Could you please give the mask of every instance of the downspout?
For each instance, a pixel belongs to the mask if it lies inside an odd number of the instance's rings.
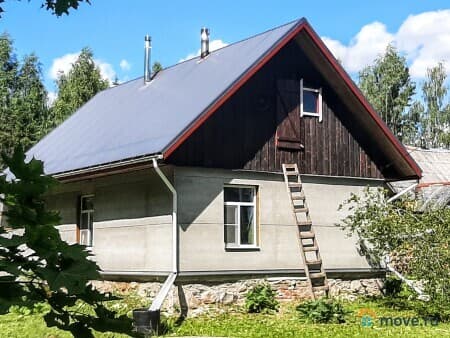
[[[178,239],[177,218],[177,193],[174,187],[167,177],[164,174],[159,167],[157,160],[162,158],[162,155],[156,158],[152,158],[153,163],[153,167],[172,194],[172,273],[178,273]]]
[[[173,185],[160,169],[157,161],[163,157],[161,155],[152,158],[153,163],[153,167],[156,172],[172,194],[172,271],[167,277],[164,283],[161,287],[158,293],[152,302],[151,306],[149,308],[149,312],[156,312],[158,315],[163,303],[176,279],[178,272],[178,238],[177,215],[177,193]]]
[[[396,200],[408,192],[412,190],[418,186],[418,182],[415,183],[409,186],[403,190],[398,193],[387,200],[387,203],[390,203]]]

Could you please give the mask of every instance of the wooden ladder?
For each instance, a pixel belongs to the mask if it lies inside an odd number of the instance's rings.
[[[327,277],[325,272],[320,254],[319,248],[315,233],[312,227],[312,222],[305,194],[298,169],[297,164],[282,164],[284,178],[290,199],[299,234],[299,243],[306,276],[313,300],[318,296],[328,295],[329,287]]]

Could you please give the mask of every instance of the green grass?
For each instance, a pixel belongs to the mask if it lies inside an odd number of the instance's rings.
[[[379,300],[375,301],[360,301],[352,303],[345,303],[346,307],[354,312],[348,316],[346,324],[312,324],[304,321],[295,310],[295,303],[283,304],[278,314],[248,314],[237,308],[230,308],[229,313],[214,315],[205,315],[195,318],[186,319],[180,326],[174,326],[168,336],[174,337],[179,336],[203,336],[240,337],[252,338],[257,337],[307,337],[311,338],[334,337],[338,338],[357,337],[437,337],[441,338],[450,337],[450,323],[441,323],[436,326],[425,326],[409,327],[405,326],[393,327],[381,327],[376,321],[374,326],[370,328],[362,327],[357,313],[361,308],[372,309],[378,317],[390,316],[395,317],[413,317],[418,315],[413,311],[407,309],[403,306],[393,306],[386,301]],[[56,338],[71,337],[71,335],[54,328],[47,328],[41,314],[24,315],[19,313],[11,313],[0,317],[0,337],[10,338],[35,337]],[[96,333],[96,337],[126,337],[122,335]],[[171,318],[168,322],[174,322],[175,318]],[[134,300],[130,305],[135,306]]]

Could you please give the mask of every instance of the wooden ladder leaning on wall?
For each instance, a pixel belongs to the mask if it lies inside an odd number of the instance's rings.
[[[297,164],[282,164],[283,173],[285,182],[291,202],[292,208],[297,225],[300,249],[304,265],[305,273],[313,300],[318,296],[328,295],[329,285],[320,254],[319,248],[315,233],[312,227],[312,222],[305,194],[298,169]]]

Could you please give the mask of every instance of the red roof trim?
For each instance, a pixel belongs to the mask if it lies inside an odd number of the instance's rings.
[[[296,27],[283,37],[274,48],[249,70],[218,100],[208,109],[206,113],[201,116],[172,144],[163,152],[163,157],[166,159],[216,111],[240,88],[260,69],[282,48],[303,30],[307,33],[333,67],[374,120],[394,146],[411,167],[418,177],[422,177],[422,172],[420,168],[410,155],[406,149],[390,130],[386,124],[376,112],[353,82],[347,73],[337,61],[329,50],[305,19],[301,19]]]

